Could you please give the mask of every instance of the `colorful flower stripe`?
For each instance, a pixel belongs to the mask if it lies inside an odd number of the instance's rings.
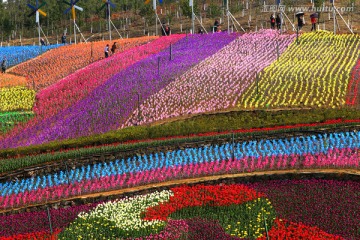
[[[52,51],[47,52],[36,58],[18,65],[11,70],[12,73],[27,77],[28,83],[31,84],[35,84],[37,90],[38,90],[51,85],[59,80],[84,67],[90,63],[104,58],[104,48],[106,44],[103,40],[98,42],[84,43],[65,45]],[[123,49],[139,45],[157,38],[159,37],[144,37],[128,39],[118,39],[112,40],[117,42],[118,51],[122,51]]]
[[[166,221],[169,215],[181,209],[189,207],[194,207],[206,205],[207,206],[228,206],[234,204],[239,205],[265,196],[244,185],[231,185],[215,186],[198,185],[194,186],[183,186],[171,188],[171,190],[175,195],[168,201],[146,209],[144,216],[144,220],[161,220]]]
[[[1,88],[0,89],[0,112],[7,111],[14,111],[23,110],[27,111],[31,110],[34,104],[35,98],[35,91],[27,88],[18,86],[19,87]]]
[[[302,223],[296,223],[288,221],[289,220],[275,219],[275,225],[270,230],[267,237],[265,235],[257,240],[276,239],[306,239],[329,240],[341,240],[345,238],[335,235],[329,234],[325,232],[319,228],[314,226],[308,226]]]
[[[264,30],[257,33],[253,33],[245,34],[231,43],[215,54],[209,57],[184,74],[180,76],[167,86],[153,95],[142,104],[139,109],[135,110],[130,119],[127,120],[124,126],[130,126],[134,124],[143,124],[178,116],[205,112],[222,110],[235,106],[239,96],[248,88],[255,79],[255,74],[260,72],[264,68],[271,64],[276,58],[274,42],[279,43],[279,54],[281,54],[294,39],[296,35],[280,35],[278,31],[270,30]]]
[[[95,62],[76,72],[67,76],[60,81],[38,92],[36,96],[37,100],[37,103],[34,109],[39,118],[47,118],[54,115],[60,111],[67,108],[76,102],[80,100],[89,94],[97,87],[102,84],[111,77],[117,73],[138,61],[158,52],[168,47],[169,44],[178,40],[184,37],[184,35],[173,35],[172,37],[166,38],[159,38],[146,44],[135,47],[133,47],[149,39],[147,38],[138,38],[134,41],[129,43],[125,40],[120,42],[124,47],[124,51],[116,54],[110,58]],[[103,54],[103,42],[101,42],[101,54]]]
[[[276,180],[261,182],[250,184],[248,186],[260,192],[264,192],[270,200],[277,213],[279,218],[286,219],[293,222],[305,224],[309,226],[316,226],[325,231],[332,234],[339,235],[347,239],[360,239],[359,225],[360,221],[360,181],[318,180],[313,179],[311,180]]]
[[[348,90],[347,95],[346,104],[350,105],[354,105],[359,103],[359,98],[358,93],[360,81],[360,59],[359,59],[356,66],[354,67],[348,86]]]
[[[180,75],[199,62],[216,52],[236,38],[237,34],[211,34],[203,36],[195,35],[191,35],[186,39],[184,38],[172,45],[172,54],[173,60],[169,59],[169,48],[159,53],[137,62],[114,76],[97,88],[85,98],[63,111],[52,117],[38,123],[30,128],[18,133],[18,135],[12,138],[6,138],[0,142],[0,148],[4,148],[44,143],[49,141],[72,138],[106,132],[112,130],[118,129],[130,115],[137,106],[138,96],[142,99],[146,99],[153,94],[172,82],[177,75]],[[158,74],[158,65],[160,58],[160,71]]]
[[[360,54],[360,37],[357,35],[335,35],[329,32],[319,31],[315,33],[304,33],[299,38],[299,44],[296,42],[292,43],[284,53],[280,56],[279,60],[272,63],[269,67],[265,68],[259,79],[258,83],[253,83],[241,97],[237,107],[248,109],[274,107],[272,108],[293,107],[328,107],[335,108],[345,105],[346,92],[351,75],[351,71],[357,62]]]
[[[10,215],[6,215],[0,216],[0,236],[11,236],[30,233],[35,232],[50,232],[49,221],[48,222],[47,210],[42,210],[44,211],[39,211],[19,213]],[[51,218],[52,224],[53,229],[62,229],[66,227],[71,222],[76,219],[76,218],[80,212],[86,212],[92,209],[97,206],[101,202],[97,203],[75,206],[70,206],[65,208],[51,209],[49,210]]]
[[[0,47],[0,61],[2,61],[6,56],[7,62],[7,66],[13,66],[26,61],[30,59],[34,58],[48,50],[60,47],[62,45],[51,45],[47,46],[18,46],[4,47]]]
[[[32,127],[37,124],[41,125],[41,121],[58,113],[90,94],[94,89],[102,84],[115,74],[136,62],[162,50],[168,47],[171,42],[175,42],[184,37],[186,35],[173,35],[172,37],[160,38],[148,44],[140,46],[135,48],[131,48],[121,53],[116,54],[110,58],[96,62],[68,76],[52,86],[42,90],[36,95],[36,104],[34,108],[36,112],[36,117],[25,125],[14,129],[6,138],[8,139],[12,137],[25,139],[24,133],[29,134],[35,134],[31,130]]]
[[[327,158],[335,155],[331,162],[337,166],[346,166],[351,167],[359,164],[356,160],[357,155],[356,151],[360,146],[360,132],[342,132],[340,133],[329,133],[285,139],[279,139],[241,142],[235,144],[233,150],[231,144],[227,143],[222,145],[208,146],[197,148],[190,148],[163,153],[163,152],[113,161],[106,163],[100,163],[93,165],[89,165],[69,171],[69,176],[63,170],[58,173],[27,179],[15,182],[0,183],[0,195],[4,196],[17,193],[36,190],[39,188],[51,187],[61,185],[67,183],[69,177],[69,182],[80,182],[84,180],[89,180],[107,176],[153,170],[165,167],[182,166],[189,164],[196,164],[204,162],[211,162],[232,159],[264,158],[268,161],[282,158],[286,158],[294,156],[294,161],[297,161],[299,155],[304,157],[303,164],[306,166],[316,166],[320,167],[329,165]],[[325,160],[313,160],[316,155]],[[342,156],[343,160],[338,160]]]
[[[126,198],[118,201],[101,204],[93,210],[88,213],[80,213],[78,218],[63,232],[60,234],[59,239],[77,239],[78,236],[91,239],[107,239],[119,237],[124,238],[128,237],[132,239],[136,237],[159,233],[165,226],[168,219],[190,219],[197,218],[218,220],[223,229],[230,235],[245,237],[261,236],[265,228],[263,224],[263,217],[267,217],[269,229],[276,216],[273,208],[269,200],[260,196],[264,196],[243,185],[207,186],[202,185],[192,186],[193,187],[182,186],[163,191],[130,198]],[[150,214],[154,219],[145,219],[141,216],[146,213],[151,210]],[[156,214],[156,210],[160,211],[160,215]]]
[[[9,194],[0,197],[1,208],[10,208],[48,201],[55,200],[92,193],[112,190],[178,179],[190,178],[220,174],[250,172],[265,170],[272,170],[295,169],[301,168],[306,170],[305,163],[308,168],[341,167],[358,168],[360,156],[358,150],[346,149],[330,151],[326,154],[310,155],[285,155],[269,157],[262,157],[258,158],[252,157],[241,159],[217,161],[198,163],[194,163],[169,167],[165,167],[142,171],[133,173],[113,175],[79,182],[75,182],[69,185],[65,184],[49,187],[44,185],[36,190],[28,191],[17,194]],[[336,166],[334,162],[339,162],[341,166]]]
[[[2,74],[0,80],[0,89],[4,87],[8,87],[23,86],[27,86],[27,82],[25,77],[13,75],[12,74],[4,73],[6,74]]]
[[[61,229],[54,229],[52,234],[51,235],[50,231],[34,232],[30,233],[13,235],[8,237],[1,237],[0,235],[0,240],[56,240],[58,239],[57,235],[61,232]]]
[[[158,232],[165,226],[166,222],[158,220],[148,221],[142,219],[141,214],[148,208],[156,205],[162,202],[168,201],[171,196],[173,196],[173,192],[169,190],[164,190],[160,192],[157,191],[146,195],[138,195],[134,197],[121,199],[100,204],[93,210],[87,213],[80,213],[77,219],[72,223],[68,227],[59,237],[59,239],[69,240],[70,239],[77,239],[82,236],[85,239],[116,239],[119,235],[122,237],[134,237]]]

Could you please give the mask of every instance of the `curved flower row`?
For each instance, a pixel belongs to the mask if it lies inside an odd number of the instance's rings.
[[[119,237],[133,239],[136,237],[143,237],[156,234],[161,232],[167,224],[167,219],[171,217],[173,219],[190,219],[196,217],[203,219],[219,220],[221,226],[228,235],[243,237],[260,237],[265,230],[263,223],[263,217],[267,218],[268,227],[271,227],[272,222],[275,218],[275,213],[268,199],[263,198],[263,195],[243,185],[209,186],[199,185],[191,187],[184,186],[144,195],[139,195],[133,198],[110,202],[98,205],[94,210],[87,213],[80,213],[77,219],[60,235],[59,239],[75,239],[79,236],[86,238],[114,238]],[[232,216],[229,215],[230,211],[234,212]],[[141,217],[145,214],[145,218]],[[166,235],[164,231],[162,235]]]
[[[26,77],[30,85],[34,83],[37,90],[41,89],[50,85],[65,77],[79,69],[80,69],[86,66],[90,63],[98,60],[104,58],[104,50],[106,43],[102,41],[98,41],[100,42],[85,43],[66,45],[43,54],[39,57],[21,64],[13,68],[10,72]],[[139,37],[141,38],[121,39],[116,40],[120,51],[128,48],[142,44],[157,38],[158,37]]]
[[[152,183],[168,180],[227,173],[250,172],[264,170],[310,168],[339,167],[359,168],[359,143],[360,133],[338,133],[315,137],[284,139],[269,141],[235,143],[234,149],[228,144],[199,148],[192,148],[164,153],[159,153],[135,157],[102,164],[89,165],[69,171],[68,175],[63,171],[54,174],[13,182],[7,182],[0,184],[0,208],[8,208],[70,197],[84,194]]]
[[[346,92],[350,78],[351,72],[359,57],[360,51],[360,37],[357,35],[337,35],[327,32],[303,33],[299,38],[299,44],[296,42],[292,43],[287,50],[283,53],[278,61],[274,62],[261,73],[259,83],[253,83],[241,97],[238,106],[242,108],[289,107],[301,107],[305,106],[316,107],[330,107],[335,108],[345,104],[345,100]]]
[[[8,88],[0,88],[0,111],[6,111],[27,110],[31,110],[33,106],[35,99],[35,92],[34,90],[28,89],[25,87],[12,87]]]
[[[236,143],[233,148],[232,144],[227,144],[210,146],[206,146],[198,148],[189,148],[168,152],[163,152],[140,156],[97,164],[84,166],[74,170],[70,170],[68,176],[63,170],[58,173],[30,178],[15,182],[0,183],[0,195],[4,196],[11,194],[35,190],[39,188],[51,187],[67,183],[68,179],[72,182],[77,182],[115,175],[153,170],[159,168],[218,161],[231,159],[256,158],[262,157],[274,161],[276,156],[286,155],[287,156],[301,155],[305,156],[303,160],[305,166],[312,166],[314,158],[308,157],[319,153],[328,154],[330,150],[346,155],[345,152],[355,150],[360,147],[360,132],[343,132],[339,133],[321,134],[287,139],[257,140]]]
[[[336,239],[337,236],[331,236],[322,231],[334,234],[339,234],[347,239],[355,239],[359,238],[358,225],[360,219],[358,195],[360,188],[360,183],[355,181],[313,180],[271,180],[244,185],[250,189],[254,189],[261,193],[265,193],[276,211],[279,218],[288,220],[276,219],[273,226],[269,231],[269,237],[276,238],[282,236],[291,239],[297,239],[301,236],[306,239],[312,238],[321,239],[327,237],[327,239]],[[16,236],[38,236],[38,232],[49,233],[49,225],[46,211],[18,213],[0,217],[0,239],[20,239]],[[177,220],[171,219],[160,233],[147,236],[142,239],[178,239],[182,232],[197,234],[208,234],[204,236],[224,236],[224,230],[217,223],[211,223],[209,219]],[[80,212],[86,213],[100,203],[55,209],[50,210],[53,229],[63,229],[76,218]],[[198,198],[195,194],[190,196],[196,200],[201,199],[208,201],[215,200],[219,198],[229,202],[233,195],[237,200],[239,196],[234,193],[235,188],[230,188],[230,194],[218,194],[207,185],[208,191],[200,191],[199,187],[195,185],[198,190]],[[181,191],[184,201],[187,201],[186,191]],[[182,188],[189,190],[191,186]],[[152,209],[147,209],[148,215]],[[226,188],[229,185],[222,185]],[[176,198],[171,200],[176,202]]]
[[[157,229],[161,229],[165,226],[165,222],[160,220],[146,221],[141,218],[141,214],[148,208],[156,205],[162,202],[168,201],[170,197],[174,195],[172,191],[165,190],[160,192],[156,192],[144,195],[139,195],[131,198],[127,198],[112,202],[109,202],[98,205],[95,209],[88,213],[80,213],[77,220],[68,227],[67,232],[60,239],[78,238],[80,236],[89,239],[100,239],[99,237],[103,238],[102,234],[109,236],[110,235],[114,240],[116,237],[115,232],[119,233],[123,233],[123,237],[133,237],[138,232],[145,232],[149,234],[157,231]],[[101,227],[106,229],[102,231]],[[73,232],[77,233],[75,236]]]
[[[7,66],[13,66],[26,61],[30,59],[34,58],[48,50],[60,47],[62,45],[51,45],[47,46],[21,46],[1,47],[0,50],[0,61],[2,61],[5,57],[7,60]]]
[[[65,139],[101,133],[119,128],[125,121],[138,105],[139,98],[145,99],[158,91],[173,81],[176,76],[181,75],[196,64],[219,50],[237,37],[236,33],[229,35],[225,33],[223,34],[203,35],[205,36],[194,35],[184,38],[172,45],[172,59],[170,60],[170,48],[137,62],[112,77],[103,84],[95,89],[83,99],[65,110],[52,117],[48,118],[25,130],[20,132],[13,138],[9,137],[0,141],[0,148],[4,148],[37,144],[55,140]]]
[[[180,76],[167,86],[147,99],[132,115],[124,125],[129,126],[136,122],[142,124],[177,116],[222,110],[235,106],[239,96],[248,88],[255,79],[255,74],[260,72],[264,68],[271,64],[276,58],[278,54],[274,50],[277,42],[280,55],[294,39],[296,35],[280,35],[278,31],[270,30],[266,30],[256,33],[245,34],[231,43],[215,54],[209,57],[184,74]]]

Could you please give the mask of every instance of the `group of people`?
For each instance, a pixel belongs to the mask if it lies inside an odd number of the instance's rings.
[[[108,58],[109,56],[109,51],[111,51],[112,56],[114,53],[115,55],[115,52],[117,48],[116,43],[118,42],[114,42],[110,50],[110,47],[109,49],[109,44],[106,45],[104,50],[105,58]]]
[[[275,29],[275,25],[276,25],[277,29],[280,30],[282,21],[280,15],[278,14],[277,13],[276,18],[274,14],[273,13],[270,17],[271,29]],[[305,24],[304,15],[305,14],[298,14],[297,17],[297,24],[299,32]],[[317,18],[317,14],[312,14],[310,17],[310,18],[312,25],[311,31],[316,31]]]

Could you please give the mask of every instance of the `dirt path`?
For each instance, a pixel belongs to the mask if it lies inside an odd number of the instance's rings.
[[[300,170],[286,170],[268,171],[247,173],[229,174],[208,176],[196,178],[184,179],[163,182],[128,188],[97,193],[88,194],[67,198],[62,199],[39,204],[28,205],[23,207],[16,208],[3,210],[0,211],[0,214],[14,211],[18,211],[26,209],[26,208],[39,207],[44,205],[53,204],[66,201],[72,201],[78,199],[94,198],[103,197],[128,193],[132,193],[151,189],[164,187],[168,187],[178,185],[200,183],[219,180],[223,179],[236,178],[240,178],[262,176],[271,176],[291,174],[297,175],[300,174],[329,174],[352,175],[360,178],[360,169],[302,169]]]

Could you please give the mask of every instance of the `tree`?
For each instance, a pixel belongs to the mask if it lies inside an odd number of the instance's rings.
[[[11,33],[14,29],[14,25],[10,23],[12,22],[10,20],[7,16],[3,18],[2,25],[2,30],[3,32],[5,37],[7,37],[11,35]]]

